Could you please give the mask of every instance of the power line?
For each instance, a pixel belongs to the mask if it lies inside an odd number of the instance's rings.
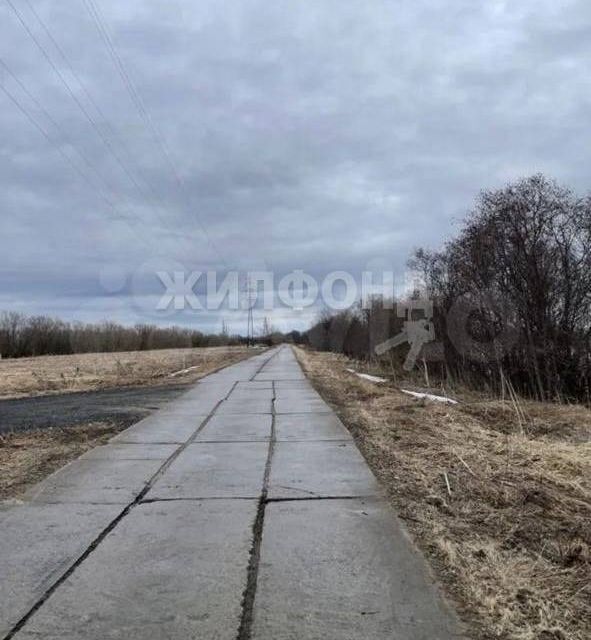
[[[167,146],[155,125],[146,107],[142,97],[131,78],[120,55],[115,47],[113,39],[107,26],[106,22],[94,0],[84,0],[85,5],[99,32],[106,46],[110,56],[117,69],[125,87],[130,95],[132,102],[139,114],[141,118],[150,130],[160,150],[163,154],[175,175],[176,169]]]
[[[29,0],[23,0],[29,10],[33,15],[56,50],[66,65],[71,74],[75,79],[89,102],[94,108],[98,115],[108,128],[112,136],[118,140],[123,147],[122,142],[112,126],[111,126],[102,110],[88,90],[85,84],[76,72],[68,57],[51,32],[51,31]]]
[[[60,80],[108,149],[142,197],[146,195],[135,178],[99,127],[82,104],[45,49],[31,31],[23,17],[16,9],[11,0],[6,0],[29,35],[40,49]],[[134,105],[138,108],[147,120],[168,162],[175,171],[176,179],[183,181],[176,172],[166,145],[159,135],[151,120],[140,95],[135,88],[114,46],[109,33],[96,5],[92,4],[94,10],[95,22],[106,42],[109,50],[118,62],[117,67],[124,76],[126,87],[132,92]],[[29,9],[34,16],[84,93],[90,103],[108,128],[113,138],[117,140],[130,158],[133,156],[124,141],[120,138],[100,107],[89,92],[85,84],[76,72],[68,57],[51,32],[49,28],[29,1],[24,0]],[[187,240],[186,234],[173,231],[167,228],[167,224],[160,216],[156,210],[156,215],[168,234]],[[165,209],[166,204],[160,195],[154,190],[149,180],[145,182],[151,195]],[[221,259],[225,262],[217,249],[210,240],[206,229],[199,220],[206,239],[216,251]]]
[[[145,198],[146,194],[142,190],[135,178],[124,164],[108,139],[104,134],[88,111],[84,106],[67,81],[64,76],[55,63],[50,55],[32,31],[23,16],[15,6],[12,0],[5,0],[17,18],[28,35],[43,55],[63,85],[70,96],[74,101],[110,153],[115,159],[117,163],[126,174],[142,198]],[[168,229],[166,223],[160,219],[164,231],[170,235],[186,239],[184,235]],[[157,217],[159,218],[159,213],[155,211]],[[141,220],[137,221],[141,224]],[[149,247],[151,243],[147,243]]]
[[[41,134],[52,146],[55,146],[60,154],[85,181],[94,189],[96,189],[96,187],[85,173],[75,164],[70,156],[68,156],[60,146],[56,144],[49,134],[42,126],[4,85],[3,83],[0,83],[0,89],[18,109]],[[104,193],[100,192],[101,196],[110,207],[114,207],[114,205]]]
[[[186,194],[186,186],[175,164],[164,140],[155,125],[146,107],[142,97],[137,89],[126,68],[124,63],[115,46],[105,20],[94,0],[84,0],[86,8],[93,19],[96,27],[100,34],[130,96],[142,120],[146,123],[152,134],[156,143],[164,155],[171,170],[175,180],[189,207],[191,206]],[[205,238],[226,267],[226,260],[210,237],[207,229],[197,214],[196,216],[197,221],[203,232]]]
[[[257,297],[257,292],[256,287],[249,275],[245,282],[244,288],[245,296],[245,301],[248,306],[247,311],[247,346],[252,346],[254,343],[254,320],[253,309],[256,303]]]
[[[111,192],[115,192],[113,188],[100,173],[94,164],[88,158],[74,143],[61,126],[11,69],[4,60],[0,57],[0,66],[6,71],[21,90],[33,103],[36,107],[54,127],[61,137],[69,143],[83,161],[91,170],[95,172],[98,177]]]
[[[131,223],[128,216],[118,211],[117,207],[101,189],[95,186],[88,176],[56,142],[52,138],[45,128],[37,120],[1,82],[0,89],[14,105],[52,146],[54,146],[62,157],[82,178],[92,189],[96,191],[101,198],[114,213],[113,219],[125,221],[131,228]],[[150,244],[143,235],[143,233],[138,234],[148,247]]]
[[[185,183],[176,166],[165,142],[155,125],[147,109],[142,97],[129,74],[122,59],[115,46],[111,35],[104,19],[94,0],[83,0],[86,8],[94,23],[121,78],[140,117],[151,131],[153,137],[166,159],[177,184],[190,210],[191,204],[187,195]],[[226,267],[228,266],[224,257],[211,238],[207,229],[201,220],[197,213],[194,214],[206,240]]]
[[[116,140],[125,152],[129,159],[133,161],[133,157],[129,148],[125,142],[117,133],[114,127],[109,121],[107,117],[90,92],[76,71],[68,56],[58,42],[47,25],[39,14],[29,0],[23,0],[49,39],[88,100],[95,110],[108,130],[112,138]],[[166,206],[162,198],[154,190],[149,180],[144,182],[152,195],[164,208]]]
[[[137,224],[143,223],[136,214],[131,213],[126,216],[117,212],[115,201],[117,197],[116,190],[100,172],[97,167],[71,138],[62,127],[12,70],[5,60],[0,57],[0,65],[8,74],[20,89],[53,126],[61,138],[69,144],[77,155],[94,174],[97,178],[98,186],[92,183],[88,175],[84,174],[80,169],[58,144],[30,113],[16,99],[12,94],[8,95],[8,90],[3,86],[4,92],[15,105],[52,145],[56,146],[60,153],[74,169],[99,195],[117,214],[117,218],[124,220],[131,226],[132,222],[129,218],[134,218]],[[167,235],[184,237],[182,234],[166,229]],[[147,246],[151,244],[143,236],[142,238]],[[104,191],[110,192],[111,199],[105,195]]]
[[[135,178],[125,165],[109,140],[104,134],[93,118],[73,90],[45,48],[32,31],[22,15],[11,0],[5,0],[29,36],[41,52],[69,94],[110,153],[138,191],[142,198],[145,196]]]

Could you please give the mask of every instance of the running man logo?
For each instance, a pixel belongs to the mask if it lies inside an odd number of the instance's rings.
[[[433,315],[433,304],[431,300],[421,299],[414,299],[406,302],[397,304],[397,316],[405,319],[402,331],[395,336],[375,346],[375,354],[380,355],[405,343],[410,343],[410,349],[407,355],[403,367],[407,372],[414,368],[418,356],[425,344],[435,339],[434,325],[432,321]],[[424,317],[414,320],[412,311],[423,311]]]

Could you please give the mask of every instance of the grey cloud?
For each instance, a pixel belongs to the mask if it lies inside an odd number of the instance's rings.
[[[139,192],[118,166],[6,6],[2,6],[0,55],[63,127],[67,140],[53,133],[61,147],[79,163],[67,141],[72,140],[114,188],[112,196],[124,218],[120,221],[4,96],[0,95],[1,262],[5,285],[0,306],[74,315],[86,297],[85,317],[101,317],[99,273],[104,265],[116,265],[130,275],[152,256],[174,259],[193,270],[219,265],[219,258],[202,234],[201,223],[229,265],[258,265],[283,273],[300,268],[320,276],[331,269],[359,270],[379,256],[401,270],[413,246],[439,244],[455,230],[453,220],[463,216],[479,190],[534,171],[546,171],[582,192],[587,190],[589,151],[585,143],[590,99],[586,68],[591,50],[591,7],[583,0],[474,3],[470,0],[402,2],[279,1],[99,2],[121,56],[137,85],[184,184],[181,192],[164,154],[136,111],[82,3],[59,3],[54,0],[32,0],[118,134],[112,143],[139,183]],[[22,12],[52,56],[56,53],[22,3]],[[288,327],[290,315],[280,311],[276,322]],[[87,105],[101,128],[103,119]],[[6,88],[17,91],[5,76]],[[215,326],[216,317],[202,320]]]

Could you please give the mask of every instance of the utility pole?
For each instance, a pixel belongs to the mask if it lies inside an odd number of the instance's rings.
[[[271,326],[269,322],[269,320],[267,316],[265,316],[263,321],[262,336],[263,337],[268,339],[272,331]]]
[[[254,340],[254,325],[253,312],[252,307],[249,306],[248,310],[247,331],[247,345],[252,347]]]
[[[246,291],[245,291],[248,308],[247,327],[247,346],[252,346],[254,342],[254,325],[253,308],[256,302],[257,293],[249,276],[246,282]]]

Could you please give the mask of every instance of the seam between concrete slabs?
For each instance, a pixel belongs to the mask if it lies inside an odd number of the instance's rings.
[[[157,480],[189,445],[193,443],[198,435],[211,419],[222,403],[226,401],[237,386],[239,381],[235,381],[226,395],[220,400],[216,404],[187,440],[178,446],[176,450],[168,457],[151,477],[144,487],[133,500],[124,507],[117,517],[110,522],[68,568],[63,574],[56,579],[52,583],[22,617],[18,620],[2,640],[9,640],[26,625],[28,621],[43,605],[51,596],[77,569],[86,559],[131,511],[135,507],[143,502],[144,498]],[[253,377],[257,375],[267,363],[275,357],[280,349],[265,360]]]
[[[254,608],[259,569],[264,521],[271,468],[275,442],[275,427],[276,415],[275,411],[276,393],[275,382],[272,381],[272,411],[271,436],[269,442],[268,453],[263,481],[263,485],[253,529],[253,539],[247,572],[247,581],[242,600],[242,614],[237,636],[237,640],[250,640],[252,636],[252,631],[254,615]],[[280,348],[277,353],[281,352]]]

